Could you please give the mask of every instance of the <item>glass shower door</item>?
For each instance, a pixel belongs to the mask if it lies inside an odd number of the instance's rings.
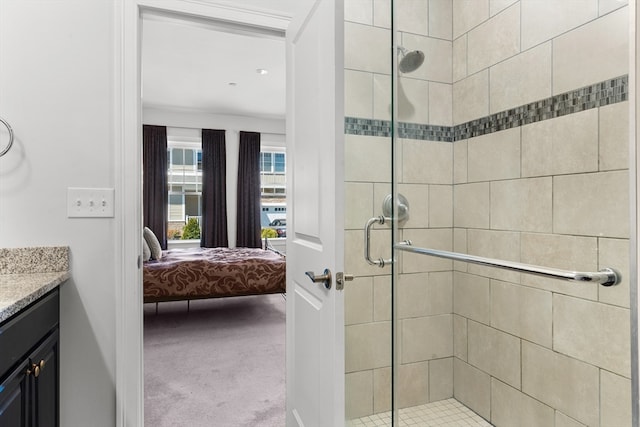
[[[626,2],[567,2],[526,0],[498,2],[426,1],[392,1],[393,13],[393,178],[391,194],[406,197],[410,216],[404,221],[393,221],[391,302],[392,320],[393,426],[410,421],[419,425],[524,425],[631,426],[631,372],[629,276],[628,67],[628,7]],[[594,272],[610,267],[620,272],[620,283],[605,287],[593,281],[570,281],[461,261],[467,257],[495,259],[510,266],[525,264],[560,270]],[[611,201],[607,208],[598,208],[602,199]],[[437,257],[409,249],[424,248]]]

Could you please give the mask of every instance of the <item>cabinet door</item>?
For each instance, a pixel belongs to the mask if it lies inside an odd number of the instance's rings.
[[[28,382],[29,378],[27,371],[29,367],[29,363],[25,359],[0,385],[0,426],[27,427],[27,410],[29,390],[28,389]]]
[[[58,359],[59,355],[59,347],[58,330],[56,329],[49,336],[30,356],[31,365],[34,373],[31,377],[32,389],[31,413],[32,427],[55,427],[59,426],[59,367]]]

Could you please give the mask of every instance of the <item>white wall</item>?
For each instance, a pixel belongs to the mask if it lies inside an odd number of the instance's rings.
[[[261,147],[285,147],[285,119],[277,119],[214,114],[190,111],[180,111],[162,110],[154,108],[143,108],[143,123],[153,125],[168,126],[167,132],[168,136],[189,139],[200,136],[200,129],[226,129],[226,148],[227,162],[226,166],[227,178],[227,206],[228,238],[230,247],[235,247],[237,232],[237,225],[235,219],[237,215],[237,187],[239,140],[239,131],[261,132]]]
[[[9,153],[0,159],[0,247],[66,245],[70,246],[72,278],[61,289],[61,426],[115,426],[115,219],[68,219],[66,212],[66,192],[68,187],[114,187],[114,156],[116,137],[113,132],[114,4],[113,0],[60,0],[56,1],[2,0],[0,4],[0,115],[10,123],[15,133],[15,144]]]

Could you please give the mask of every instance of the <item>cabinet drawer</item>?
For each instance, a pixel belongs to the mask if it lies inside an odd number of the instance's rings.
[[[5,370],[11,367],[22,358],[36,345],[44,338],[46,334],[58,325],[59,313],[59,289],[54,290],[8,320],[0,326],[0,380],[6,374]]]

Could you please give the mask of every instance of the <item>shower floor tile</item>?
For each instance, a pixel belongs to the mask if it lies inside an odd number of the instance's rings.
[[[399,422],[400,427],[491,427],[492,425],[487,421],[456,400],[452,398],[449,399],[418,406],[400,409]],[[387,412],[347,421],[347,427],[387,427],[391,425],[391,412]]]

